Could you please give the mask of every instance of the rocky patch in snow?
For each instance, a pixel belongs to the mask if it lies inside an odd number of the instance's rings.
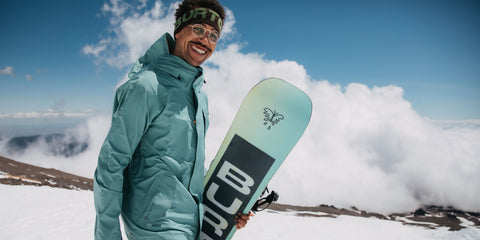
[[[83,177],[67,173],[54,169],[43,168],[19,162],[6,158],[0,156],[0,184],[17,185],[24,185],[47,186],[61,188],[81,190],[93,190],[93,180],[88,178]]]
[[[480,229],[480,213],[462,211],[450,207],[432,206],[427,206],[420,208],[413,212],[405,213],[398,213],[387,215],[363,211],[353,207],[351,209],[337,208],[335,206],[321,205],[314,207],[297,206],[273,203],[268,210],[272,211],[289,212],[294,212],[296,215],[306,217],[322,217],[335,218],[342,215],[371,218],[375,218],[400,222],[406,225],[420,226],[430,229],[436,229],[442,227],[446,227],[451,231],[455,231],[470,227],[475,227]]]

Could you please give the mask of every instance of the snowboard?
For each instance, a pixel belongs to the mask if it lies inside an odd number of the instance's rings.
[[[298,88],[283,80],[276,78],[269,78],[262,81],[253,87],[244,99],[204,179],[205,188],[203,200],[204,208],[204,215],[200,240],[222,240],[231,239],[236,230],[234,217],[238,212],[248,213],[270,180],[304,132],[310,120],[312,105],[310,98]]]

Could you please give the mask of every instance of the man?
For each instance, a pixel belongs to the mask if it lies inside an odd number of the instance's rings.
[[[100,152],[94,179],[94,193],[96,213],[95,239],[121,239],[119,215],[123,218],[126,234],[129,239],[148,239],[191,240],[198,239],[203,215],[202,199],[203,191],[205,133],[208,126],[208,115],[207,98],[201,88],[204,83],[203,71],[200,65],[211,56],[215,48],[221,32],[225,15],[223,7],[215,0],[184,0],[177,8],[174,39],[167,33],[154,43],[132,68],[129,74],[129,80],[117,89],[114,104],[111,127]],[[243,228],[250,215],[239,214],[236,218],[237,228]]]

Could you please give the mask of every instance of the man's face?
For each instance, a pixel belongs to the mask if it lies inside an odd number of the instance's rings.
[[[198,66],[200,65],[211,56],[215,49],[217,43],[213,43],[208,40],[207,34],[200,38],[195,37],[192,32],[192,26],[188,25],[175,35],[176,40],[175,44],[175,48],[174,55],[175,55],[183,59],[193,66]],[[213,31],[214,28],[207,24],[202,25],[205,27],[207,31]]]

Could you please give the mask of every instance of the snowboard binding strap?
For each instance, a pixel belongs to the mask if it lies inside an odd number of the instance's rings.
[[[274,191],[270,192],[267,187],[262,193],[262,194],[258,200],[257,200],[252,208],[252,211],[257,212],[262,211],[269,207],[272,202],[276,202],[278,200],[279,196],[279,194],[278,193]],[[263,197],[261,197],[265,195],[268,194],[267,196]]]

